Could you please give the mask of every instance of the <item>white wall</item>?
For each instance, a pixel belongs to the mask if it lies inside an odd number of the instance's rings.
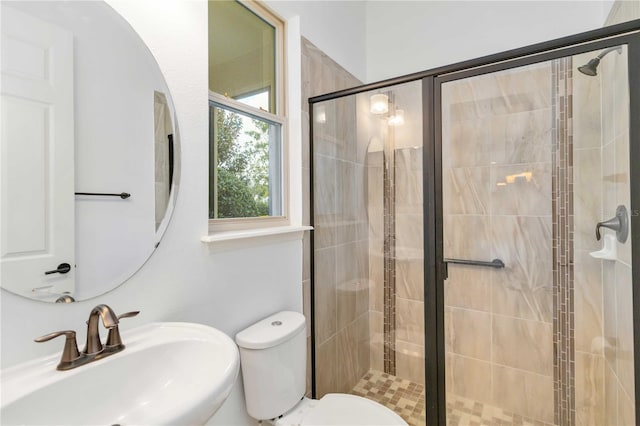
[[[366,47],[367,83],[407,74],[553,39],[601,27],[604,4],[600,1],[381,1],[367,1]]]
[[[81,347],[85,337],[85,322],[92,307],[99,303],[107,303],[118,313],[139,309],[142,313],[138,317],[123,321],[123,329],[154,321],[191,321],[213,326],[232,336],[241,329],[277,310],[288,309],[301,311],[302,243],[297,241],[248,246],[241,250],[216,253],[199,239],[207,233],[208,178],[207,45],[207,24],[206,1],[187,1],[115,0],[109,2],[130,22],[155,56],[168,84],[176,109],[183,167],[177,204],[172,221],[158,249],[143,268],[126,283],[110,293],[92,300],[71,304],[46,304],[29,300],[1,291],[1,359],[3,368],[41,355],[61,352],[63,341],[34,344],[33,338],[55,330],[76,329]],[[224,408],[220,424],[249,423],[243,408],[241,393],[237,389]]]
[[[267,4],[278,14],[285,18],[289,18],[296,15],[300,17],[300,24],[301,34],[326,54],[360,80],[364,81],[367,73],[365,56],[367,52],[366,39],[366,13],[367,1],[348,1],[266,0]]]

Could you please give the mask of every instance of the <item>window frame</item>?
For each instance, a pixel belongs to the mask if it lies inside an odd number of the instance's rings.
[[[284,226],[290,226],[289,169],[289,158],[288,125],[286,87],[286,55],[285,46],[286,34],[285,22],[262,3],[255,0],[235,0],[250,11],[275,28],[275,89],[273,93],[275,98],[275,114],[260,108],[255,108],[223,94],[209,91],[208,96],[208,109],[212,102],[230,110],[254,116],[281,125],[280,131],[279,164],[281,172],[280,177],[280,198],[282,206],[282,216],[224,218],[208,219],[208,229],[210,233],[255,229]],[[211,150],[211,135],[213,130],[210,124],[208,144]],[[213,163],[209,164],[209,168],[214,167]]]

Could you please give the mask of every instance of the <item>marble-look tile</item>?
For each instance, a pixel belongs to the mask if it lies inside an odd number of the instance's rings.
[[[595,239],[594,230],[596,223],[602,221],[602,201],[603,187],[601,166],[602,160],[601,149],[599,148],[574,150],[573,154],[574,168],[573,202],[574,206],[574,249],[599,250],[603,244]]]
[[[336,187],[334,188],[336,200],[337,226],[336,244],[343,244],[352,242],[356,240],[356,188],[355,163],[339,160],[337,160],[337,167]]]
[[[514,114],[522,112],[549,108],[548,95],[540,92],[529,91],[520,93],[506,94],[497,94],[493,96],[489,94],[482,98],[478,98],[473,101],[454,103],[449,104],[450,112],[452,121],[469,121],[479,119],[484,119],[498,115],[503,115]],[[480,88],[480,84],[476,85],[473,81],[474,88]]]
[[[493,346],[492,355],[494,363],[549,376],[553,375],[553,325],[537,321],[524,320],[494,315],[492,323],[492,342]]]
[[[551,109],[547,108],[539,110],[529,110],[519,113],[492,117],[487,124],[490,128],[491,137],[488,142],[487,148],[491,153],[491,163],[504,164],[543,163],[551,161],[552,123]]]
[[[349,392],[369,369],[370,363],[369,345],[370,346],[368,315],[361,316],[352,323],[337,333],[337,363],[336,367],[333,371],[337,378],[337,387],[335,391],[345,393]]]
[[[629,139],[629,133],[627,132],[615,139],[614,146],[616,158],[615,164],[617,180],[616,185],[616,205],[625,205],[631,216],[630,207],[630,190]],[[631,265],[631,237],[624,243],[617,243],[618,258],[627,265]],[[629,236],[633,230],[630,224]]]
[[[356,275],[356,242],[344,245],[338,246],[336,250],[337,256],[337,282],[336,286],[337,314],[337,329],[341,330],[346,327],[356,319],[356,305],[360,282]]]
[[[313,137],[313,155],[324,155],[332,158],[336,158],[337,148],[336,132],[335,105],[331,100],[314,106],[314,117],[309,118],[314,120]],[[319,116],[321,113],[326,118],[321,123]]]
[[[358,352],[358,345],[357,326],[353,323],[343,329],[338,331],[337,336],[337,348],[336,363],[332,372],[336,375],[337,386],[334,391],[345,393],[349,392],[355,385],[359,379],[357,376]]]
[[[453,308],[447,308],[449,315],[445,324],[445,341],[449,341],[449,346],[447,350],[456,354],[487,361],[491,361],[491,335],[492,331],[491,322],[492,319],[490,313]]]
[[[603,342],[605,359],[614,373],[617,373],[616,349],[618,342],[617,310],[616,305],[617,294],[616,271],[615,262],[602,261],[603,279],[603,318],[604,338]]]
[[[492,218],[492,252],[494,256],[503,260],[506,268],[492,271],[492,290],[493,312],[525,319],[531,319],[552,323],[552,296],[551,231],[551,219],[547,217],[529,217],[502,216]]]
[[[422,162],[422,149],[404,148],[406,149],[395,149],[395,160],[395,207],[396,213],[416,213],[421,214],[423,205],[423,190],[422,183],[423,179]]]
[[[604,358],[600,355],[594,355],[576,351],[575,356],[575,398],[576,420],[578,425],[591,426],[598,426],[606,424],[605,419],[605,363]]]
[[[614,122],[615,122],[614,97],[614,88],[612,84],[602,84],[602,139],[605,144],[614,139],[615,135]],[[606,82],[615,78],[615,73],[614,62],[611,60],[601,61],[599,65],[599,70],[603,82]],[[593,52],[595,56],[598,53]],[[614,55],[618,53],[613,53],[610,55]]]
[[[335,392],[337,387],[337,377],[335,373],[338,367],[337,350],[337,338],[335,335],[326,341],[316,346],[316,397],[320,398],[326,394],[329,393]]]
[[[528,65],[506,70],[498,73],[494,73],[497,77],[501,92],[507,94],[520,94],[524,91],[535,98],[535,104],[525,110],[532,110],[539,108],[550,107],[552,102],[551,93],[551,63],[548,61],[540,63]]]
[[[446,387],[447,391],[459,396],[482,402],[491,403],[491,393],[487,391],[492,381],[492,367],[490,363],[449,353],[446,354]]]
[[[451,103],[451,116],[454,121],[461,121],[533,110],[551,107],[551,74],[547,62],[544,66],[522,67],[470,78],[464,83],[470,86],[469,96]]]
[[[337,171],[337,163],[335,159],[322,155],[315,155],[314,183],[314,224],[315,228],[314,235],[314,240],[315,248],[322,248],[336,245],[335,217],[336,209],[336,200],[335,187],[337,183],[336,177]]]
[[[336,105],[336,131],[337,147],[336,156],[346,161],[355,162],[357,149],[356,136],[356,106],[354,96],[346,97],[335,99]]]
[[[424,259],[420,258],[412,258],[410,259],[396,259],[396,293],[399,298],[410,299],[418,301],[424,301]]]
[[[368,208],[369,202],[367,197],[368,195],[368,181],[367,183],[368,174],[367,167],[360,164],[354,164],[355,176],[355,196],[354,204],[355,212],[354,216],[357,240],[365,240],[369,239],[370,228],[369,221],[369,213]]]
[[[448,278],[445,282],[444,286],[445,292],[445,305],[451,307],[465,308],[483,311],[491,311],[491,271],[487,269],[479,269],[472,266],[458,265],[448,265]]]
[[[400,259],[421,258],[424,247],[424,219],[422,214],[395,214],[395,220],[396,256]]]
[[[615,215],[617,204],[617,187],[625,184],[626,176],[618,174],[615,165],[615,160],[616,156],[614,143],[612,141],[603,145],[602,150],[602,215],[600,221],[609,219]],[[613,233],[613,231],[604,229],[604,233]]]
[[[574,300],[575,346],[576,350],[604,355],[602,340],[604,334],[602,270],[602,261],[591,257],[588,251],[580,250],[574,250],[574,273]]]
[[[633,398],[628,395],[622,389],[618,389],[618,425],[623,426],[631,426],[636,425],[635,412],[635,406]]]
[[[382,152],[367,154],[368,166],[366,170],[367,176],[367,215],[369,227],[369,234],[368,238],[371,240],[380,240],[384,239],[384,172],[382,166]]]
[[[604,80],[606,85],[612,85],[613,93],[613,107],[614,113],[613,118],[614,136],[618,137],[629,130],[629,124],[630,106],[629,95],[628,58],[628,50],[626,45],[622,45],[622,54],[612,54],[611,62],[613,63],[613,73],[612,78],[608,80]]]
[[[489,213],[490,193],[490,167],[474,167],[472,168],[455,168],[443,170],[443,208],[444,214],[474,214],[485,215]]]
[[[572,76],[573,78],[572,104],[573,108],[573,116],[572,121],[573,127],[573,143],[574,149],[596,148],[600,148],[601,144],[601,80],[600,76],[593,77],[585,75],[579,72],[574,72]],[[572,59],[575,68],[588,63],[596,54],[592,51],[578,55],[574,55]]]
[[[398,341],[396,345],[396,377],[409,380],[415,383],[424,384],[425,374],[425,368],[424,347],[422,346],[406,342]]]
[[[311,223],[311,213],[310,198],[311,186],[310,182],[311,172],[309,168],[302,168],[302,189],[303,193],[302,200],[302,224],[309,226]]]
[[[356,319],[355,326],[356,337],[358,358],[356,368],[356,376],[359,381],[370,369],[370,362],[371,338],[369,332],[369,315],[367,311]]]
[[[618,425],[618,381],[616,376],[609,363],[605,363],[604,384],[604,415],[606,422],[602,424]]]
[[[370,94],[363,92],[354,95],[356,112],[356,122],[355,120],[356,134],[357,152],[356,161],[359,163],[365,163],[366,154],[372,132],[373,123],[372,121],[373,117],[370,113]]]
[[[336,283],[336,248],[328,248],[326,249],[315,250],[315,266],[314,270],[315,274],[314,286],[315,296],[315,314],[316,322],[315,326],[316,338],[316,342],[321,344],[327,340],[336,333],[337,329]]]
[[[382,371],[384,370],[384,361],[383,363],[384,354],[383,313],[381,312],[370,311],[369,314],[370,346],[370,368],[375,370]]]
[[[424,303],[406,299],[396,298],[396,339],[421,345],[424,345]]]
[[[634,392],[634,359],[633,352],[634,348],[633,341],[633,300],[632,291],[633,285],[631,268],[616,261],[616,284],[617,332],[618,339],[616,348],[617,374],[624,390],[629,396],[633,398]]]
[[[488,166],[493,161],[490,149],[488,149],[491,139],[495,136],[491,133],[491,129],[484,120],[477,120],[457,122],[452,119],[448,133],[443,133],[443,170],[454,168],[469,167]]]
[[[551,215],[551,163],[534,163],[532,164],[523,164],[491,167],[491,199],[491,214],[496,215],[513,215],[544,216]]]
[[[514,413],[548,423],[554,423],[554,410],[553,381],[552,377],[527,372],[522,370],[499,366],[494,366],[492,373],[493,392],[493,404]]]
[[[356,315],[359,316],[368,311],[370,306],[370,293],[372,286],[371,280],[369,278],[369,245],[367,240],[356,242],[357,258],[357,279],[356,310]]]
[[[444,235],[444,258],[472,259],[482,260],[488,257],[492,257],[494,253],[492,250],[492,240],[489,217],[483,216],[467,216],[445,215],[443,231]],[[473,235],[473,239],[468,237]]]
[[[369,240],[369,247],[369,310],[382,312],[384,304],[384,266],[383,241],[375,240]]]

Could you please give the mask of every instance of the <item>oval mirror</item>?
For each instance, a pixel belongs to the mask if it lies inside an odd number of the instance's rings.
[[[174,109],[164,77],[150,51],[129,24],[104,2],[33,1],[2,1],[1,6],[1,147],[0,154],[1,178],[0,217],[1,287],[15,294],[42,301],[64,301],[83,300],[103,294],[124,282],[142,266],[157,247],[170,219],[176,196],[179,154]]]

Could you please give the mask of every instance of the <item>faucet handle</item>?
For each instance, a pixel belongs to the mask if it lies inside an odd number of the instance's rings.
[[[117,325],[110,329],[109,330],[106,345],[107,347],[114,348],[112,347],[124,348],[124,344],[122,342],[120,334],[118,325]],[[130,312],[124,313],[118,316],[118,320],[134,317],[138,315],[141,311],[132,311]]]
[[[48,341],[60,336],[64,335],[66,338],[64,347],[60,362],[57,367],[58,370],[65,370],[74,367],[74,361],[81,357],[77,346],[76,337],[76,332],[72,330],[65,330],[63,331],[56,331],[40,337],[33,340],[39,343]]]
[[[128,318],[137,316],[140,312],[141,311],[133,311],[125,313],[124,313],[118,316],[118,319]]]

